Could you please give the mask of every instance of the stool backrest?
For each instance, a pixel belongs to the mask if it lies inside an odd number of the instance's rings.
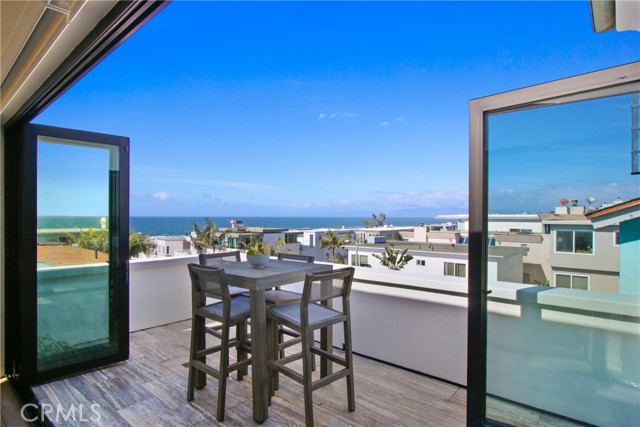
[[[287,253],[278,253],[278,260],[290,260],[295,261],[312,263],[315,261],[315,257],[310,255],[289,254]]]
[[[224,269],[219,267],[203,266],[193,263],[189,263],[188,268],[191,277],[192,289],[192,301],[194,310],[206,304],[206,300],[205,293],[213,294],[223,300],[227,307],[231,299],[228,285],[226,281]]]
[[[207,266],[215,266],[230,262],[240,262],[240,251],[236,250],[237,251],[222,252],[202,254],[199,254],[199,261],[200,265]]]
[[[302,314],[306,313],[307,308],[309,304],[322,302],[337,298],[342,298],[342,314],[349,315],[349,299],[355,270],[352,266],[340,269],[324,272],[308,273],[305,278],[305,282],[300,305]],[[331,282],[330,286],[321,286],[324,284],[328,284],[329,280]]]

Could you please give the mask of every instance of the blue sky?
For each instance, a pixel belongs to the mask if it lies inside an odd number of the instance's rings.
[[[389,216],[426,216],[468,211],[468,102],[475,98],[631,62],[640,59],[640,34],[633,32],[592,33],[588,2],[378,2],[374,3],[316,2],[176,2],[169,5],[38,117],[35,122],[131,137],[131,215],[288,216],[368,216],[373,212],[385,212]],[[530,198],[515,205],[495,205],[504,210],[549,211],[551,199]],[[496,189],[532,195],[533,189],[502,185],[509,178],[496,177]],[[637,181],[626,181],[626,188],[637,189]]]

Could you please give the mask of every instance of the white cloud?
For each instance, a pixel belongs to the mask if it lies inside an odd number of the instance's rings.
[[[160,201],[165,202],[172,199],[170,198],[168,194],[163,191],[161,191],[157,193],[153,193],[153,198]]]
[[[164,202],[172,200],[168,193],[164,192],[158,192],[153,194],[153,198],[160,201]]]
[[[343,119],[354,118],[358,116],[356,113],[348,112],[339,112],[335,113],[320,113],[318,116],[318,120],[326,120]]]
[[[382,121],[384,122],[380,122],[379,125],[382,126],[389,126],[389,122],[387,121]]]
[[[152,193],[131,193],[131,199],[133,200],[145,202],[158,203],[170,203],[181,202],[178,198],[172,196],[168,193],[163,191]]]

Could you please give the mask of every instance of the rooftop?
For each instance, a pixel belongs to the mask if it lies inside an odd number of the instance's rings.
[[[344,245],[344,247],[355,250],[357,246],[358,250],[367,249],[374,249],[383,250],[385,246],[395,249],[401,249],[408,248],[412,252],[444,253],[467,254],[469,249],[468,245],[464,244],[431,243],[419,242],[389,241],[388,242],[375,244],[371,243],[367,243],[355,245]],[[528,249],[527,248],[513,247],[489,246],[489,256],[503,256],[521,252],[525,253]]]
[[[104,262],[106,266],[109,256],[105,253],[68,245],[37,245],[37,262],[52,267],[58,267],[84,265]]]

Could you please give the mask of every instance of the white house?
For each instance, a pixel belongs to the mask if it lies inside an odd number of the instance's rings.
[[[383,244],[361,244],[346,245],[350,265],[387,270],[381,263],[379,259],[373,256],[375,254],[379,255],[385,252],[385,246],[395,250],[401,250],[408,247],[407,254],[414,257],[402,270],[403,274],[459,277],[462,280],[466,280],[468,267],[468,245],[404,242],[395,242]],[[488,280],[494,280],[522,283],[523,275],[523,257],[528,253],[528,248],[490,247],[488,259]]]
[[[289,230],[289,233],[296,235],[299,243],[298,253],[304,255],[314,256],[317,261],[332,260],[334,255],[331,250],[321,248],[321,238],[330,231],[338,231],[338,235],[339,237],[351,235],[356,230],[343,228],[339,229],[319,228],[315,229]],[[347,257],[347,250],[342,248],[336,248],[335,253],[336,257]]]
[[[151,238],[151,241],[155,244],[154,255],[162,257],[163,256],[173,256],[177,254],[181,254],[190,253],[191,249],[191,243],[187,238],[179,236],[156,236]]]
[[[356,239],[359,243],[382,243],[387,240],[394,240],[399,235],[404,232],[414,232],[414,226],[401,226],[397,227],[392,225],[385,225],[381,227],[362,228],[355,231]]]

